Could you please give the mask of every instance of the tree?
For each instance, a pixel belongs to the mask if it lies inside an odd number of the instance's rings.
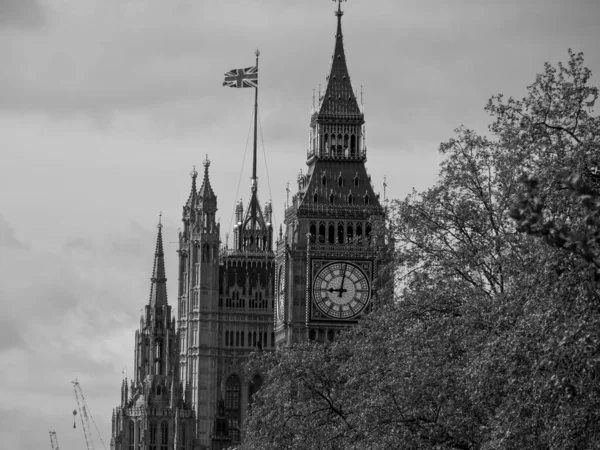
[[[600,446],[600,300],[597,281],[600,258],[600,205],[597,174],[600,122],[591,112],[599,92],[588,84],[590,73],[583,65],[583,55],[569,52],[569,64],[556,67],[547,64],[521,101],[494,96],[485,109],[495,118],[487,138],[463,127],[439,149],[445,156],[436,185],[392,204],[390,226],[396,246],[392,262],[398,280],[396,301],[379,305],[357,325],[342,332],[336,342],[328,344],[308,343],[258,357],[249,363],[263,370],[267,378],[249,414],[244,448],[387,449],[595,448]]]

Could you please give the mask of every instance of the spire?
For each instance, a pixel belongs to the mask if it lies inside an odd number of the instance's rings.
[[[330,70],[324,95],[319,99],[320,103],[318,112],[320,116],[324,115],[331,116],[347,116],[362,117],[356,97],[352,88],[348,71],[347,66],[343,43],[343,38],[341,20],[343,13],[341,10],[341,0],[336,0],[338,3],[338,8],[335,14],[337,17],[337,28],[335,45]]]
[[[167,297],[165,269],[162,235],[162,225],[161,221],[162,217],[162,212],[159,218],[158,230],[155,253],[153,271],[151,280],[150,303],[150,307],[161,307],[167,305]]]
[[[191,192],[187,201],[186,206],[191,208],[195,203],[197,189],[196,185],[196,181],[198,174],[198,173],[193,165],[193,169],[190,173],[192,180]]]
[[[216,198],[214,193],[210,184],[209,175],[209,171],[210,161],[207,155],[203,163],[204,167],[204,177],[200,189],[198,193],[199,197],[205,199],[212,199]]]

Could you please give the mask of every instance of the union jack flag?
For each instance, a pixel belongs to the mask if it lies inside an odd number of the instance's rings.
[[[227,86],[236,88],[255,87],[256,89],[258,82],[258,66],[239,69],[234,69],[230,71],[225,73],[225,78],[222,86]]]

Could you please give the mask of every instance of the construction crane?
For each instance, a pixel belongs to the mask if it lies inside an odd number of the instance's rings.
[[[56,432],[52,429],[50,429],[49,432],[52,450],[59,450],[59,447],[57,439]]]
[[[93,424],[105,450],[107,449],[101,437],[90,410],[86,402],[79,382],[76,380],[71,382],[73,383],[75,394],[83,429],[87,447],[88,450],[95,450],[94,442],[93,442],[90,424],[90,418]],[[75,417],[75,410],[74,415]]]

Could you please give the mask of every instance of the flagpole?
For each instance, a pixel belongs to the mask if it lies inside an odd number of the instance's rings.
[[[258,98],[258,81],[255,88],[254,122],[254,130],[253,153],[253,161],[252,184],[252,191],[254,197],[257,191],[257,178],[256,174],[257,166],[257,120]],[[252,219],[254,223],[256,216],[256,202],[252,202]],[[256,58],[256,69],[258,73],[258,60],[260,52],[257,48],[255,52]]]

